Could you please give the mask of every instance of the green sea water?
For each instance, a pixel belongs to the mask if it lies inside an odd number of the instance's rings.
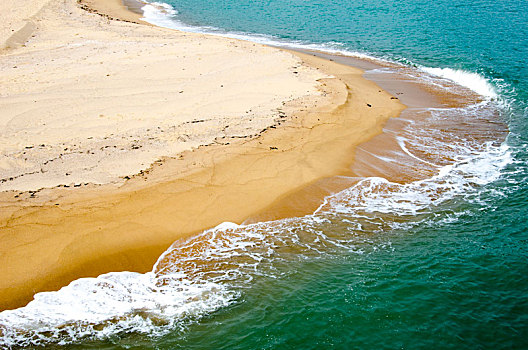
[[[316,49],[395,62],[402,69],[413,69],[425,83],[456,82],[482,95],[483,102],[453,110],[431,110],[427,121],[419,125],[409,123],[401,139],[407,150],[420,159],[423,150],[434,154],[435,176],[410,183],[392,183],[382,177],[365,178],[356,185],[328,198],[314,214],[299,218],[248,225],[223,224],[188,241],[178,242],[159,259],[153,274],[115,273],[78,281],[57,293],[42,293],[26,308],[0,313],[0,322],[4,327],[0,345],[7,347],[32,347],[78,349],[514,349],[528,349],[528,2],[522,0],[430,1],[406,0],[313,1],[309,0],[228,1],[165,0],[172,7],[150,6],[145,9],[145,17],[153,23],[181,29],[231,36],[272,44]],[[485,130],[475,138],[472,122],[506,124],[508,133],[505,139]],[[450,136],[449,124],[470,125],[455,137]]]

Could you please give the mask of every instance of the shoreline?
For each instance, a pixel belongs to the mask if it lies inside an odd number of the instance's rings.
[[[100,15],[111,20],[126,21],[139,24],[152,25],[149,23],[141,20],[142,14],[138,12],[139,8],[139,1],[130,1],[131,4],[125,3],[121,0],[107,0],[103,1],[97,0],[77,0],[83,10]]]
[[[405,107],[391,95],[379,89],[376,84],[363,78],[364,71],[299,53],[305,63],[337,78],[325,78],[323,82],[325,99],[321,101],[301,100],[291,102],[287,107],[296,113],[279,118],[277,123],[266,128],[259,136],[240,140],[230,139],[222,145],[202,146],[195,150],[182,153],[182,159],[164,159],[119,187],[90,185],[74,189],[46,189],[26,201],[22,206],[5,199],[2,215],[3,262],[10,267],[1,287],[2,309],[18,307],[28,302],[36,292],[57,289],[75,279],[121,270],[148,272],[161,253],[177,239],[190,236],[225,221],[240,223],[280,203],[282,198],[290,198],[319,180],[337,175],[350,175],[349,165],[354,161],[353,148],[381,133],[385,121],[398,115]],[[312,209],[313,202],[294,209],[286,209],[275,215],[281,217],[295,216]]]

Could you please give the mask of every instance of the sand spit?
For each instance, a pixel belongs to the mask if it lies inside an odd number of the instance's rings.
[[[0,288],[1,309],[25,305],[36,292],[57,289],[75,279],[118,270],[149,271],[157,258],[173,241],[226,221],[240,222],[269,206],[275,201],[323,177],[346,173],[353,158],[353,147],[380,133],[385,120],[398,115],[404,106],[373,83],[362,78],[363,71],[306,55],[299,55],[247,42],[187,33],[110,19],[84,10],[75,1],[49,0],[32,18],[35,27],[28,41],[5,49],[0,57],[0,125],[0,191],[0,263],[3,267]]]

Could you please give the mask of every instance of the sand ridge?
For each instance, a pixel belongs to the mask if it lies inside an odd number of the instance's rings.
[[[8,267],[2,274],[0,289],[1,308],[12,308],[27,303],[35,292],[56,289],[77,278],[119,270],[148,271],[157,258],[175,239],[191,235],[225,221],[240,222],[270,206],[276,201],[323,177],[347,173],[355,146],[380,133],[385,120],[398,115],[404,106],[373,83],[362,78],[362,71],[317,58],[230,39],[216,38],[115,21],[83,11],[73,1],[49,3],[41,20],[36,38],[0,58],[1,70],[8,73],[2,82],[13,93],[0,101],[8,107],[0,120],[6,129],[1,147],[19,155],[16,160],[27,158],[34,164],[53,155],[61,161],[55,173],[46,169],[36,181],[21,181],[30,188],[48,187],[41,190],[2,192],[0,216],[1,264]],[[130,175],[113,174],[116,181],[103,176],[100,182],[112,182],[106,185],[89,184],[105,168],[107,173],[125,167]],[[2,172],[26,166],[27,161],[11,164],[4,157]],[[99,150],[99,155],[88,178],[84,164]],[[46,97],[35,101],[40,107],[28,107],[35,96]],[[43,119],[38,119],[47,103],[51,106]],[[159,154],[155,152],[168,147],[172,153]],[[66,180],[69,187],[52,187]],[[63,79],[55,78],[62,71]]]

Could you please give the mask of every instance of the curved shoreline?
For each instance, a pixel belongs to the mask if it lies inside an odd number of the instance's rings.
[[[34,198],[25,198],[23,202],[11,200],[3,193],[4,204],[1,211],[2,263],[10,267],[2,277],[3,284],[0,288],[1,309],[18,307],[28,302],[36,292],[57,289],[75,279],[120,270],[149,271],[161,253],[176,239],[189,236],[225,221],[241,222],[273,205],[278,199],[292,194],[322,178],[349,173],[348,166],[352,163],[354,147],[380,133],[386,120],[398,115],[405,106],[373,83],[363,78],[361,70],[299,53],[305,63],[335,77],[324,79],[321,100],[299,100],[290,102],[286,107],[289,112],[255,138],[223,140],[223,144],[202,146],[196,150],[183,152],[180,159],[166,158],[120,186],[87,186],[82,188],[44,190]],[[306,205],[295,212],[287,210],[279,214],[284,217],[310,211],[311,207]]]

